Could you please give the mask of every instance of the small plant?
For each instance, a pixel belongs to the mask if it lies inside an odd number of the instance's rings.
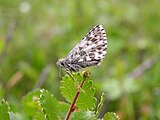
[[[62,94],[66,101],[66,102],[59,101],[55,98],[53,94],[52,94],[48,91],[43,89],[30,92],[23,98],[22,103],[22,111],[20,112],[13,112],[11,111],[8,103],[3,99],[0,103],[0,120],[26,120],[30,119],[37,120],[85,120],[97,120],[101,110],[101,108],[103,104],[105,96],[104,93],[102,93],[100,101],[98,105],[99,106],[95,106],[97,99],[94,97],[95,91],[89,72],[84,72],[83,74],[81,73],[77,73],[73,74],[74,79],[76,79],[76,84],[69,75],[67,75],[62,78],[60,89]],[[98,120],[118,120],[118,118],[115,113],[109,112],[105,114],[103,118]]]

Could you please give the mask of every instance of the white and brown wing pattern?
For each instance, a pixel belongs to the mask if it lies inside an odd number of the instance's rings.
[[[104,58],[106,53],[107,45],[107,39],[105,31],[102,25],[98,25],[91,29],[90,31],[76,46],[72,49],[66,58],[62,59],[60,59],[57,63],[58,66],[62,67],[66,70],[75,71],[75,72],[80,70],[81,69],[91,66],[95,66],[100,64]]]

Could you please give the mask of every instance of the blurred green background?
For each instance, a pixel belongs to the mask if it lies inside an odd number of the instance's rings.
[[[60,83],[59,70],[56,66],[56,61],[60,58],[65,57],[69,52],[84,36],[92,27],[98,24],[102,24],[106,31],[108,39],[108,48],[106,57],[101,66],[96,68],[88,68],[92,74],[92,79],[96,88],[96,95],[99,99],[102,91],[106,92],[106,99],[100,117],[107,111],[116,112],[119,117],[123,120],[160,120],[160,39],[160,1],[156,0],[151,0],[141,1],[137,0],[133,1],[123,0],[119,1],[115,0],[111,1],[112,0],[67,0],[48,0],[44,1],[38,0],[0,0],[0,99],[5,98],[10,104],[12,110],[16,112],[21,111],[21,101],[26,94],[36,88],[45,88],[55,95],[58,99],[64,101],[63,97],[60,93]]]

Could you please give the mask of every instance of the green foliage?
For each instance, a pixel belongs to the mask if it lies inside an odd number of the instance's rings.
[[[74,112],[72,116],[71,115],[71,120],[96,120],[96,119],[93,112],[91,111],[86,111],[84,112]]]
[[[96,118],[98,118],[99,115],[104,102],[105,98],[105,94],[103,93],[102,93],[100,101],[97,107],[97,110],[95,116],[96,114]]]
[[[94,96],[95,90],[93,86],[92,82],[89,77],[88,79],[86,79],[82,87],[82,90],[84,91],[80,91],[80,94],[77,101],[76,102],[76,108],[78,108],[79,112],[75,111],[71,117],[71,119],[76,120],[96,120],[98,117],[104,101],[104,94],[103,92],[100,101],[100,102],[97,107],[97,111],[95,114],[95,111],[90,111],[94,109],[95,109],[95,105],[96,99]],[[66,100],[71,103],[73,100],[77,91],[77,88],[75,88],[79,86],[75,85],[73,79],[67,75],[62,79],[61,84],[61,92],[63,96],[64,96]],[[76,73],[75,75],[74,73],[74,78],[77,82],[76,83],[80,85],[80,84],[84,78],[82,76],[80,73]],[[82,112],[83,111],[85,112]]]
[[[32,91],[37,84],[39,88],[44,88],[54,95],[60,105],[60,108],[65,110],[60,110],[60,116],[64,119],[69,107],[69,105],[72,101],[74,96],[65,97],[60,90],[60,79],[56,65],[56,61],[60,58],[65,57],[68,53],[93,26],[101,23],[106,30],[108,41],[107,55],[100,67],[92,67],[88,69],[92,74],[92,78],[96,91],[94,97],[99,100],[102,91],[104,91],[106,100],[103,102],[107,107],[104,106],[100,116],[108,111],[115,111],[120,114],[122,120],[128,120],[142,119],[146,120],[151,119],[160,119],[160,74],[159,76],[160,70],[159,54],[160,48],[160,9],[158,0],[138,1],[130,1],[126,0],[120,1],[102,0],[104,1],[96,0],[92,1],[86,0],[81,1],[75,0],[63,0],[59,1],[53,0],[42,1],[36,0],[0,0],[0,100],[5,98],[8,102],[11,110],[10,114],[11,118],[20,119],[20,120],[41,119],[45,116],[41,110],[42,109],[37,100],[39,97],[40,91]],[[83,114],[87,115],[85,110],[83,111],[74,111],[71,117],[75,115]],[[147,69],[144,70],[145,67],[140,67],[144,62]],[[75,93],[75,85],[71,88]],[[139,67],[143,69],[135,71]],[[152,59],[147,63],[144,61]],[[46,69],[49,65],[50,70]],[[91,107],[89,113],[92,112]]]
[[[119,120],[118,116],[114,113],[110,112],[106,113],[104,116],[104,120]]]
[[[67,74],[64,78],[63,76],[63,80],[61,82],[61,87],[60,87],[62,95],[64,96],[67,101],[71,103],[73,101],[76,91],[76,87],[72,79],[73,78],[70,78]]]
[[[44,114],[46,119],[49,120],[53,120],[51,119],[56,120],[58,120],[60,117],[59,104],[55,97],[46,90],[41,90],[40,98],[39,99],[40,105],[42,109],[43,114]]]
[[[32,91],[27,94],[23,99],[22,103],[25,114],[30,117],[34,118],[38,120],[43,120],[44,118],[44,116],[41,111],[41,106],[40,108],[38,100],[41,93],[39,90],[35,90],[37,91]]]
[[[3,99],[0,101],[0,120],[10,120],[9,116],[10,108],[7,102]]]
[[[31,118],[35,120],[58,120],[65,119],[66,115],[68,115],[68,112],[71,106],[67,103],[58,101],[54,96],[54,95],[48,92],[47,90],[41,89],[42,90],[38,90],[32,91],[25,96],[22,101],[22,107],[24,112],[23,114],[10,112],[10,108],[5,100],[2,100],[0,106],[0,114],[2,119],[9,120],[19,120],[24,119],[22,120],[27,120]],[[70,117],[71,120],[94,120],[98,119],[104,100],[104,94],[103,92],[101,97],[100,102],[97,107],[97,112],[95,113],[94,109],[96,108],[95,106],[96,98],[94,97],[95,89],[93,86],[92,82],[89,77],[86,80],[83,75],[79,73],[75,73],[77,74],[74,74],[74,78],[76,79],[77,83],[82,81],[84,79],[85,79],[85,80],[83,85],[82,86],[83,92],[75,88],[73,80],[67,75],[64,77],[61,83],[61,91],[64,96],[67,100],[70,96],[68,93],[72,94],[71,96],[74,96],[71,101],[76,100],[75,107],[71,112],[72,113]],[[104,118],[106,120],[118,120],[114,118],[112,114],[111,116],[109,112]],[[75,96],[77,95],[77,92],[79,92],[79,96],[75,100]],[[72,87],[76,90],[74,92],[71,90],[74,90],[69,88]],[[69,83],[71,84],[66,84]],[[72,102],[70,103],[73,104]]]
[[[80,94],[76,103],[76,107],[77,107],[82,110],[93,110],[91,109],[95,108],[95,104],[96,100],[94,96],[95,92],[95,89],[93,88],[92,81],[90,79],[86,79],[82,88],[82,90]],[[81,81],[82,83],[83,78],[81,74],[80,73],[76,73],[74,76],[75,79],[78,83],[75,84],[73,80],[72,79],[72,78],[67,75],[65,76],[61,82],[61,92],[63,96],[64,96],[67,101],[71,103],[73,100],[78,88],[78,85],[75,85],[78,84],[80,85]]]

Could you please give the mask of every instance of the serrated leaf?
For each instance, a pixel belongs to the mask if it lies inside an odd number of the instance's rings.
[[[61,88],[61,93],[66,100],[70,103],[72,102],[76,92],[76,90],[73,80],[67,75],[61,79],[64,79],[61,81],[61,85],[60,90]]]
[[[86,111],[84,112],[76,112],[72,113],[71,118],[70,116],[70,120],[95,120],[95,117],[93,111]]]
[[[95,90],[92,85],[93,85],[92,81],[88,80],[86,80],[82,88],[85,92],[86,93],[81,92],[76,103],[76,105],[79,109],[84,110],[93,110],[95,108],[96,98],[94,97],[95,91]]]
[[[69,104],[64,102],[60,102],[59,104],[59,108],[61,116],[61,119],[64,120],[67,113],[69,109],[70,105]]]
[[[86,79],[83,85],[82,90],[85,92],[80,92],[79,96],[76,102],[76,107],[81,110],[91,110],[95,107],[96,99],[94,96],[95,92],[95,89],[93,88],[93,84],[91,80],[87,79]],[[67,101],[71,103],[73,100],[75,96],[77,91],[76,88],[75,84],[71,77],[70,77],[67,75],[66,75],[61,82],[61,92],[63,96],[64,96]],[[80,84],[83,79],[82,75],[79,73],[75,73],[75,75],[73,76],[76,81]]]
[[[3,98],[0,103],[0,120],[10,120],[9,114],[10,110],[8,103],[7,103]]]
[[[38,99],[40,95],[41,92],[38,90],[30,92],[23,98],[22,103],[25,113],[26,114],[29,116],[38,120],[44,120],[44,116],[42,112],[41,111],[41,107],[39,106]]]
[[[42,89],[44,90],[41,90],[41,94],[39,100],[42,110],[42,111],[44,114],[46,118],[44,119],[51,120],[56,120],[60,119],[60,109],[59,109],[60,107],[58,102],[56,98],[46,90]]]
[[[100,101],[97,107],[96,117],[97,119],[99,115],[104,102],[105,98],[105,94],[103,93],[102,93]]]
[[[119,120],[118,116],[114,113],[113,112],[109,112],[104,115],[104,120]]]

